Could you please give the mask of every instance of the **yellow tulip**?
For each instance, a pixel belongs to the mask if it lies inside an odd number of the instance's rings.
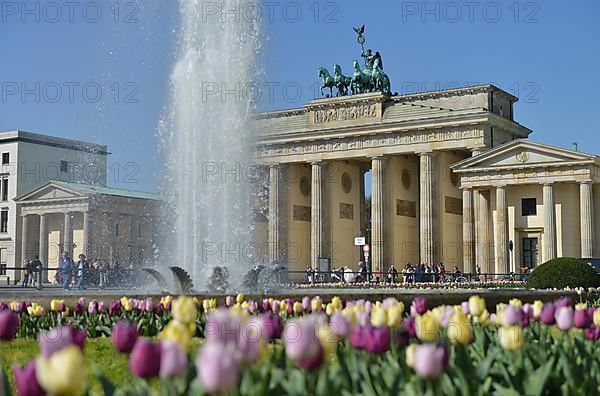
[[[352,326],[355,326],[357,323],[356,315],[356,311],[354,309],[348,308],[344,308],[346,309],[342,310],[342,314],[349,322]]]
[[[320,299],[316,298],[313,298],[311,301],[311,312],[319,312],[321,308],[322,304]]]
[[[169,295],[162,297],[160,302],[163,306],[163,308],[166,308],[169,302],[171,302],[173,300],[173,296]]]
[[[341,298],[338,296],[334,296],[331,301],[332,306],[337,310],[341,310],[343,308],[343,304]]]
[[[523,304],[521,300],[516,298],[514,298],[509,301],[509,305],[512,305],[519,308],[522,307]]]
[[[80,394],[83,389],[86,377],[83,355],[80,349],[76,346],[70,345],[52,354],[50,358],[46,358],[41,354],[37,357],[35,362],[36,368],[36,376],[40,385],[47,393],[57,395],[71,395]]]
[[[486,323],[489,319],[490,315],[486,308],[479,316],[477,316],[472,318],[474,323],[481,324],[482,324]]]
[[[385,309],[379,306],[374,306],[372,309],[370,318],[371,324],[372,326],[377,327],[386,326],[387,324],[387,314]]]
[[[50,307],[51,311],[57,312],[59,310],[59,306],[65,301],[61,300],[53,299],[50,303]]]
[[[533,304],[532,305],[532,313],[534,318],[537,319],[541,316],[541,314],[544,304],[541,300],[535,300]]]
[[[293,311],[297,314],[298,314],[303,312],[303,308],[301,302],[297,301],[296,300],[293,304]]]
[[[431,312],[426,312],[425,314],[417,316],[415,322],[415,329],[417,337],[422,341],[427,342],[434,342],[438,340],[439,336],[440,325],[438,320],[435,315]]]
[[[595,309],[593,315],[593,322],[596,327],[600,327],[600,309]]]
[[[410,344],[406,349],[406,365],[412,368],[414,365],[414,356],[416,348],[417,348],[417,344]]]
[[[44,313],[44,308],[40,305],[36,303],[32,303],[32,305],[27,308],[29,315],[38,317],[43,315]]]
[[[192,298],[183,296],[180,296],[172,302],[172,307],[171,311],[174,319],[187,324],[195,322],[198,313],[197,311],[197,307]]]
[[[582,302],[577,304],[576,303],[575,308],[577,310],[584,310],[588,308],[587,303]]]
[[[333,315],[334,312],[335,314],[336,309],[333,304],[334,303],[330,303],[326,305],[326,314],[329,316]]]
[[[238,293],[236,297],[236,301],[239,305],[240,304],[244,301],[245,297],[246,296],[242,293]]]
[[[324,352],[325,356],[328,356],[336,353],[338,342],[337,336],[333,332],[331,326],[327,325],[319,327],[317,331],[317,335]]]
[[[402,322],[402,318],[404,307],[400,304],[396,304],[387,308],[387,323],[388,327],[393,328],[397,328]]]
[[[485,300],[481,297],[476,295],[474,295],[469,298],[468,302],[469,310],[470,314],[474,316],[480,316],[486,308]]]
[[[449,323],[447,330],[447,335],[449,340],[454,344],[466,345],[470,344],[473,338],[472,329],[471,323],[466,315],[460,311],[456,311],[450,318]]]
[[[168,340],[176,342],[185,350],[187,350],[191,344],[193,335],[191,331],[191,327],[187,324],[176,320],[171,320],[165,327],[161,332],[159,336],[161,340]]]
[[[195,295],[192,299],[195,305],[198,307],[202,305],[202,301],[197,297]]]
[[[524,341],[524,337],[522,328],[518,325],[507,327],[501,327],[499,330],[499,337],[500,343],[504,349],[509,350],[517,350],[522,346]]]
[[[133,310],[133,305],[131,301],[132,300],[126,299],[124,300],[122,300],[122,306],[125,311],[129,312]]]
[[[17,307],[18,303],[14,300],[12,301],[11,301],[9,305],[11,310],[16,311],[17,311]],[[52,301],[54,301],[53,299]]]

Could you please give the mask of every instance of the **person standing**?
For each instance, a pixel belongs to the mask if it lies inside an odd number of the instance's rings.
[[[24,266],[22,270],[23,280],[21,286],[22,287],[28,287],[31,273],[31,261],[25,259],[24,264]]]
[[[71,278],[73,274],[74,268],[75,266],[73,260],[69,256],[68,252],[64,251],[62,254],[62,258],[59,265],[59,269],[61,274],[63,286],[65,290],[69,290],[70,286]]]
[[[79,290],[81,290],[85,288],[85,280],[87,269],[87,264],[86,257],[83,253],[78,256],[79,259],[77,263],[77,269],[76,273],[77,279],[77,286]]]
[[[31,262],[33,281],[33,286],[36,286],[38,290],[42,290],[42,264],[40,260],[38,255],[36,255],[34,260]]]

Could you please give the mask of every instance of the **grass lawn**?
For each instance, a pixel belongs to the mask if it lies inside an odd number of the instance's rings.
[[[92,374],[92,369],[94,366],[99,368],[114,384],[118,385],[129,383],[134,380],[128,369],[128,355],[118,353],[111,344],[110,338],[95,338],[86,340],[84,353],[85,361],[88,371],[88,382],[92,387],[92,393],[102,395],[103,393],[99,383]],[[1,355],[5,371],[8,375],[9,381],[14,391],[14,378],[11,369],[13,364],[23,365],[31,359],[39,354],[39,347],[36,340],[28,339],[17,339],[10,342],[0,344]]]

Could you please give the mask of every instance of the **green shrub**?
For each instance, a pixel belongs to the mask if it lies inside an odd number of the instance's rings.
[[[526,285],[529,288],[545,289],[546,288],[563,288],[568,287],[572,288],[579,287],[587,288],[592,287],[600,287],[600,275],[598,275],[591,265],[575,258],[557,258],[540,265],[532,271]]]

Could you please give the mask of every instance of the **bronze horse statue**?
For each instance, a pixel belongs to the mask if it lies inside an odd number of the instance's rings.
[[[336,64],[334,67],[334,79],[335,85],[338,91],[337,96],[344,96],[348,95],[348,89],[350,86],[353,94],[355,93],[353,88],[351,87],[352,83],[352,78],[344,75],[340,65]]]
[[[321,93],[321,95],[325,95],[323,93],[323,89],[328,88],[329,88],[330,92],[329,96],[331,97],[333,94],[333,87],[337,85],[336,84],[334,78],[332,77],[327,69],[323,67],[319,67],[319,77],[323,77],[323,83],[320,89]]]

